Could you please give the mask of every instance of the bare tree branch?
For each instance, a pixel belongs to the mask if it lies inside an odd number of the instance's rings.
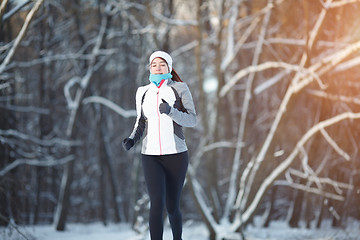
[[[327,130],[322,129],[320,130],[322,134],[326,140],[338,154],[342,156],[345,160],[350,161],[350,156],[338,146],[338,145],[329,135],[326,131]]]
[[[26,17],[25,21],[19,33],[16,38],[12,47],[9,52],[0,66],[0,74],[3,73],[4,70],[7,64],[9,64],[10,61],[15,53],[15,52],[21,41],[25,35],[26,32],[32,19],[37,11],[40,7],[44,0],[38,0],[30,11]]]
[[[114,111],[120,115],[125,118],[136,117],[136,110],[125,110],[113,102],[105,98],[98,96],[91,96],[93,97],[88,97],[83,100],[83,104],[94,103],[98,103],[103,105],[109,108]]]
[[[50,167],[55,166],[62,165],[74,160],[76,156],[70,155],[66,157],[61,159],[39,160],[21,159],[17,159],[10,164],[5,167],[1,170],[0,171],[0,177],[2,177],[4,176],[13,169],[21,165],[41,166],[42,167]]]
[[[236,197],[236,188],[242,153],[243,148],[242,143],[244,140],[245,131],[249,110],[251,100],[252,96],[253,83],[255,78],[255,72],[249,74],[249,76],[246,82],[246,87],[245,94],[242,107],[242,111],[241,116],[238,133],[237,145],[233,160],[233,162],[228,191],[228,197],[225,206],[223,217],[224,219],[229,217],[235,201]],[[257,66],[260,60],[260,56],[262,51],[265,37],[272,12],[270,9],[265,15],[262,24],[260,31],[259,40],[257,45],[255,49],[254,56],[252,62],[252,66]],[[268,6],[273,4],[273,0],[268,0]],[[250,191],[245,191],[244,194],[246,195]],[[252,176],[250,173],[250,181],[252,181]]]
[[[24,1],[19,3],[21,4],[16,5],[16,7],[12,9],[7,13],[3,15],[4,14],[0,13],[0,24],[1,22],[1,16],[2,18],[2,22],[4,22],[16,13],[25,6],[29,4],[30,2],[31,4],[31,0],[28,0]],[[4,3],[6,7],[7,0],[4,0],[2,4],[3,5]],[[5,9],[2,9],[2,5],[0,11],[3,12],[1,11]]]
[[[250,204],[242,215],[242,220],[238,220],[233,224],[237,226],[235,227],[240,227],[240,224],[249,220],[249,219],[255,211],[259,203],[263,197],[266,191],[271,185],[290,165],[295,159],[301,149],[308,140],[322,129],[326,128],[339,122],[348,119],[360,119],[360,113],[346,112],[331,118],[318,123],[308,130],[303,136],[297,143],[294,149],[287,158],[276,167],[262,183],[259,188],[254,198]]]
[[[360,57],[356,57],[352,59],[351,59],[348,61],[342,63],[337,66],[336,67],[334,71],[335,73],[340,72],[345,71],[349,69],[357,66],[360,65]]]
[[[360,3],[360,0],[339,0],[341,1],[337,1],[330,4],[326,5],[326,8],[334,8],[341,7],[348,4]]]
[[[70,83],[70,88],[75,82],[79,83],[80,87],[81,88],[78,88],[74,97],[74,99],[71,98],[69,93],[67,97],[68,105],[69,106],[71,111],[67,131],[67,135],[70,136],[74,123],[77,112],[84,93],[84,91],[87,87],[91,77],[92,77],[94,70],[94,66],[96,62],[96,56],[98,55],[104,35],[106,28],[106,24],[107,22],[105,16],[102,20],[98,36],[97,41],[92,51],[92,56],[93,56],[90,60],[89,66],[85,75],[83,78],[74,78],[69,81]],[[65,87],[63,91],[66,91]]]
[[[32,67],[39,64],[44,64],[44,63],[48,64],[55,61],[77,60],[90,60],[93,58],[93,54],[84,54],[80,51],[76,53],[61,54],[50,56],[43,56],[40,58],[25,62],[14,61],[6,66],[4,70],[5,71],[9,70],[13,68],[27,68]],[[119,49],[113,48],[115,49],[103,49],[99,50],[98,55],[99,56],[104,55],[102,56],[107,56],[112,55],[119,52]]]
[[[202,213],[205,217],[204,218],[207,223],[211,228],[215,230],[217,225],[218,225],[215,220],[211,213],[207,207],[207,205],[205,201],[205,195],[199,182],[197,181],[195,172],[194,171],[191,165],[189,165],[188,171],[188,175],[190,178],[189,184],[191,184],[194,189],[193,193],[196,195],[195,197],[198,202],[198,204]]]
[[[1,23],[5,20],[3,20],[3,16],[5,12],[6,7],[8,2],[8,0],[3,0],[0,5],[0,24],[3,24]]]
[[[286,111],[286,107],[290,100],[293,94],[299,91],[309,84],[314,78],[314,74],[310,74],[310,76],[305,78],[297,83],[297,81],[299,74],[294,78],[292,83],[288,89],[281,103],[278,111],[276,115],[273,123],[262,147],[256,158],[256,161],[252,170],[257,171],[261,163],[264,161],[266,152],[267,152],[276,130],[283,115]],[[338,63],[347,56],[355,51],[360,48],[360,41],[359,41],[340,51],[339,51],[331,56],[332,57],[328,56],[324,61],[324,62],[329,64],[325,65],[321,70],[318,70],[322,73],[317,75],[325,74],[323,73],[327,72],[323,69],[329,70],[331,69],[328,65],[335,66],[333,65]],[[321,68],[323,66],[323,62],[312,65],[309,69],[309,72],[313,72],[317,69]],[[252,214],[255,210],[250,208],[253,208],[257,206],[252,206],[245,211]],[[254,199],[252,202],[259,201]],[[252,187],[249,184],[248,188]],[[300,68],[298,65],[296,68]],[[249,218],[251,217],[247,216]]]
[[[324,22],[325,17],[327,13],[327,9],[323,8],[321,12],[315,24],[315,25],[310,33],[310,36],[309,36],[307,48],[310,50],[312,49],[316,39],[319,33],[319,31]],[[305,50],[301,64],[303,67],[305,63],[307,58],[311,57],[307,55]],[[333,0],[327,0],[326,5],[327,5],[331,4]]]
[[[298,170],[291,168],[289,168],[286,172],[286,174],[285,175],[287,180],[292,183],[293,181],[290,175],[292,174],[296,176],[301,178],[306,179],[310,182],[317,182],[317,181],[322,184],[324,184],[331,185],[338,194],[342,194],[343,192],[341,189],[341,188],[346,189],[352,189],[355,187],[351,184],[345,183],[336,181],[329,178],[324,178],[312,175],[309,176],[309,175]]]
[[[224,85],[220,92],[220,97],[224,97],[233,87],[240,79],[251,73],[259,72],[262,71],[273,68],[283,68],[292,71],[299,72],[304,75],[309,72],[305,69],[297,65],[294,65],[283,62],[266,62],[264,63],[250,66],[239,71]]]
[[[360,49],[360,41],[358,41],[341,50],[338,51],[330,55],[318,62],[312,65],[309,69],[310,72],[314,72],[316,71],[318,76],[321,76],[327,72],[333,69],[334,69],[335,66],[341,62],[347,57]],[[299,91],[301,90],[311,82],[314,80],[312,75],[304,78],[302,80],[292,86],[295,88],[293,89],[294,93]]]
[[[292,71],[289,70],[285,70],[280,72],[271,78],[262,83],[256,87],[255,86],[254,93],[256,95],[257,95],[271,87],[282,79]]]
[[[7,105],[1,104],[0,103],[0,108],[2,108],[16,112],[21,112],[42,114],[47,115],[50,113],[49,109],[39,108],[41,107],[27,106],[21,106],[6,104]],[[1,86],[0,84],[0,90],[1,88],[2,84]],[[4,84],[3,84],[4,86],[6,85]]]
[[[198,24],[199,23],[195,20],[191,20],[175,19],[166,17],[163,15],[159,13],[154,11],[152,14],[158,19],[161,21],[170,25],[183,26],[197,26]]]
[[[224,72],[236,56],[241,49],[241,48],[246,41],[254,30],[258,24],[260,20],[260,18],[258,17],[253,20],[250,25],[246,30],[242,36],[232,48],[229,47],[227,48],[228,50],[225,55],[221,65],[221,68]]]
[[[340,101],[348,103],[352,103],[355,104],[360,105],[360,98],[344,96],[345,95],[340,95],[330,94],[322,91],[316,90],[308,90],[308,92],[312,95],[323,98],[329,99],[335,101]]]
[[[1,130],[0,128],[0,138],[2,138],[2,136],[7,137],[15,137],[24,141],[29,141],[41,146],[50,147],[58,144],[64,146],[80,146],[82,142],[78,141],[71,141],[58,138],[46,139],[40,139],[31,135],[28,135],[13,129],[5,130]]]
[[[323,196],[327,198],[332,199],[339,201],[344,201],[345,198],[343,196],[323,191],[320,189],[311,187],[293,182],[289,183],[289,182],[282,180],[278,180],[280,181],[276,181],[274,185],[281,186],[288,186],[297,189],[307,192],[313,193],[318,195]]]

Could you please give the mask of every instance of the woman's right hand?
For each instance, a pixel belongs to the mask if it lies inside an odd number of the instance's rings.
[[[127,151],[134,146],[134,140],[130,138],[125,138],[127,139],[124,139],[122,144],[124,149]]]

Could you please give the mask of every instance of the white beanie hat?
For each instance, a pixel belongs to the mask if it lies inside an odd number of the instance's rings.
[[[169,68],[169,72],[171,73],[172,69],[172,60],[171,56],[167,53],[163,51],[156,51],[152,53],[149,58],[149,63],[151,64],[154,59],[158,57],[159,57],[165,60],[166,61]]]

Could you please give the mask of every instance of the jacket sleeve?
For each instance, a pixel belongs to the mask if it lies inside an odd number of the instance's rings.
[[[135,124],[132,132],[129,137],[133,139],[135,143],[140,140],[145,130],[146,126],[146,119],[143,113],[142,108],[142,98],[146,91],[146,88],[144,87],[140,87],[137,89],[136,96],[136,108],[137,116]]]
[[[196,118],[196,112],[191,93],[186,83],[177,83],[174,87],[178,93],[182,103],[183,107],[185,108],[186,112],[180,111],[174,107],[172,107],[170,112],[169,115],[173,120],[175,122],[180,125],[184,127],[193,127],[195,126],[197,121]]]

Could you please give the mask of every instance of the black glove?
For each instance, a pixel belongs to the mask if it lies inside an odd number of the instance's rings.
[[[162,113],[169,114],[171,109],[171,108],[167,102],[163,99],[162,98],[162,102],[159,106],[159,110],[162,115]]]
[[[124,139],[122,144],[124,149],[127,151],[134,146],[134,140],[130,138],[125,138],[127,139]]]

